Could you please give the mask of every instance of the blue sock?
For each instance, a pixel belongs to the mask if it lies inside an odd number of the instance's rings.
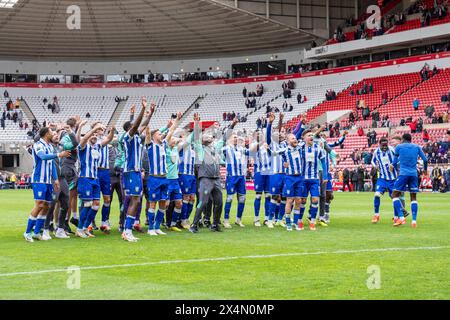
[[[271,199],[270,195],[268,196],[267,197],[266,195],[264,204],[265,210],[265,216],[266,220],[268,220],[270,215],[271,205]]]
[[[89,214],[90,207],[83,207],[80,212],[79,222],[78,225],[78,229],[81,230],[83,229],[86,221],[88,217],[88,212]]]
[[[147,216],[149,225],[148,226],[149,230],[153,230],[154,229],[155,217],[155,210],[153,209],[149,209],[147,212]]]
[[[182,208],[181,212],[182,220],[184,220],[188,219],[188,210],[189,202],[183,200],[182,204]]]
[[[135,220],[135,217],[128,215],[126,216],[125,225],[125,230],[132,230]]]
[[[399,198],[394,198],[393,201],[393,203],[395,215],[396,216],[400,218],[403,218],[403,214],[401,202]]]
[[[300,217],[300,211],[295,209],[293,211],[293,222],[296,226],[297,225]]]
[[[255,217],[259,217],[261,204],[261,195],[256,195],[254,202],[254,205]]]
[[[240,219],[242,218],[244,212],[245,204],[245,199],[244,202],[238,202],[237,214],[237,218]]]
[[[302,220],[303,218],[306,207],[306,205],[304,204],[300,204],[299,216],[299,220]]]
[[[155,222],[155,230],[159,230],[162,222],[164,219],[165,213],[165,209],[164,211],[160,210],[159,209],[156,215]]]
[[[172,222],[171,220],[172,225],[175,225],[178,221],[180,217],[181,211],[181,207],[180,209],[174,208],[172,215]]]
[[[374,211],[375,215],[378,215],[379,213],[380,202],[380,198],[379,196],[375,196],[374,199]]]
[[[98,209],[94,210],[92,206],[88,212],[87,217],[84,224],[84,228],[88,228],[89,226],[95,219]]]
[[[40,233],[41,230],[44,225],[46,218],[45,216],[38,216],[36,222],[34,232],[36,235]]]
[[[225,206],[224,213],[225,211],[224,219],[227,220],[229,219],[230,212],[232,203],[232,201],[227,200],[225,204]]]
[[[287,213],[285,214],[286,218],[286,224],[287,226],[291,226],[291,213]]]
[[[36,224],[37,220],[35,217],[32,217],[31,214],[28,220],[26,231],[27,234],[31,233],[33,229]]]
[[[102,214],[102,222],[105,222],[109,220],[110,212],[110,204],[106,204],[104,203],[102,207],[101,216]]]
[[[286,208],[286,203],[285,201],[281,201],[279,208],[278,220],[281,221],[282,221],[283,218],[285,214]]]
[[[418,210],[418,202],[416,201],[412,201],[411,204],[412,220],[412,221],[416,221],[417,220]]]
[[[279,208],[279,204],[275,201],[271,201],[271,208],[269,216],[269,220],[272,221],[273,221],[274,217],[278,217]]]
[[[318,209],[318,203],[311,203],[310,208],[311,222],[313,222],[314,224],[317,215]]]

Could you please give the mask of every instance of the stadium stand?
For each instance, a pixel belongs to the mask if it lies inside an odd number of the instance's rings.
[[[400,119],[410,117],[408,116],[417,117],[425,117],[424,110],[425,106],[432,105],[434,106],[436,114],[445,113],[449,111],[447,105],[441,102],[441,96],[444,94],[448,94],[449,88],[448,84],[450,80],[450,69],[445,69],[443,70],[439,70],[438,74],[432,77],[428,80],[413,88],[404,94],[382,106],[378,109],[380,114],[389,114],[390,120],[399,125]],[[418,110],[414,111],[412,104],[415,98],[419,98],[420,104]]]
[[[351,110],[357,114],[357,101],[362,100],[364,101],[366,106],[369,106],[370,112],[382,104],[382,93],[386,90],[388,94],[388,99],[391,100],[408,90],[420,82],[420,77],[418,72],[415,73],[411,73],[396,75],[384,76],[373,78],[366,78],[338,93],[335,100],[326,101],[309,110],[306,114],[307,121],[313,120],[328,111],[345,110]],[[361,94],[356,94],[366,83],[368,86],[373,85],[373,93]],[[298,116],[287,123],[288,127],[294,127],[298,122],[301,116]]]
[[[108,123],[114,111],[117,104],[112,96],[107,97],[101,96],[57,96],[57,101],[59,105],[59,112],[52,112],[52,110],[48,108],[48,103],[52,103],[53,103],[53,97],[47,97],[48,102],[46,103],[43,102],[45,97],[39,96],[30,96],[28,97],[24,97],[24,99],[32,111],[39,123],[43,123],[46,119],[49,122],[57,122],[63,119],[66,119],[74,115],[75,112],[81,116],[81,118],[91,121],[99,121],[103,123]]]

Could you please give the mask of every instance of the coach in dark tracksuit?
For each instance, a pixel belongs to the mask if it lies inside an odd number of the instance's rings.
[[[117,142],[110,144],[109,151],[109,166],[110,170],[111,190],[111,203],[113,200],[114,192],[118,193],[117,194],[120,208],[120,214],[119,225],[123,225],[125,220],[123,212],[123,201],[124,195],[121,182],[121,168],[115,167],[115,163],[119,153],[118,149]]]
[[[189,230],[193,233],[198,233],[198,226],[202,215],[211,199],[213,204],[213,222],[209,229],[212,231],[221,231],[219,226],[223,205],[223,198],[221,181],[220,168],[222,157],[222,152],[221,152],[224,141],[216,141],[212,135],[203,135],[201,143],[199,135],[200,131],[198,120],[196,121],[194,130],[195,138],[195,147],[199,165],[198,168],[198,180],[199,184],[198,189],[198,203],[194,219]]]
[[[66,220],[69,207],[69,186],[65,178],[61,172],[61,162],[59,158],[55,158],[53,161],[56,168],[58,178],[60,186],[59,190],[54,190],[53,196],[53,200],[50,205],[49,213],[46,218],[44,226],[44,230],[49,230],[51,223],[54,217],[54,212],[58,202],[60,207],[57,222],[58,220],[57,227],[60,229],[64,230],[69,233],[73,233],[70,229],[68,221]],[[57,148],[54,144],[53,147],[56,154]]]

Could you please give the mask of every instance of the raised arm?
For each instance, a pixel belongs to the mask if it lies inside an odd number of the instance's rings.
[[[135,121],[134,121],[132,126],[128,133],[130,137],[132,137],[136,134],[141,123],[147,106],[147,101],[145,97],[143,97],[142,100],[142,107],[140,112],[138,116]]]
[[[182,117],[182,113],[180,112],[178,112],[177,115],[177,117],[170,128],[166,138],[167,141],[170,141],[175,131],[178,127],[180,123]]]
[[[346,136],[348,132],[346,131],[344,131],[343,135],[336,141],[330,144],[328,144],[330,148],[332,148],[342,145],[344,143]]]
[[[270,113],[268,118],[268,122],[266,130],[266,141],[268,145],[270,145],[272,140],[272,125],[275,118],[275,115],[272,113]]]
[[[113,125],[110,129],[108,136],[102,141],[101,146],[105,146],[107,145],[113,140],[115,131],[115,126]]]
[[[230,126],[228,127],[224,136],[223,139],[224,144],[226,144],[226,143],[231,136],[234,129],[237,123],[239,122],[237,118],[235,117],[232,122]]]
[[[80,122],[77,129],[76,136],[77,142],[79,143],[81,139],[81,132],[83,127],[87,124],[87,120],[84,120]]]
[[[280,132],[283,125],[284,114],[282,113],[280,113],[279,116],[278,131]]]
[[[81,138],[79,145],[82,150],[86,145],[88,141],[97,130],[100,129],[104,128],[103,124],[97,123],[94,128],[93,128]]]
[[[139,129],[139,133],[142,134],[147,126],[148,126],[151,119],[156,109],[156,104],[153,102],[152,102],[149,110],[145,112],[145,117],[141,124]]]

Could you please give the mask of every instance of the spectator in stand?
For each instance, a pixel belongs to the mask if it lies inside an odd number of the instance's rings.
[[[302,97],[301,93],[298,93],[297,97],[297,101],[299,105],[302,101]]]
[[[5,130],[5,125],[6,127],[5,123],[5,119],[4,118],[0,118],[0,125],[3,130]]]
[[[351,171],[351,177],[352,187],[353,191],[359,191],[358,188],[358,176],[357,169]]]
[[[345,190],[346,185],[347,187],[349,192],[353,191],[352,190],[350,184],[350,170],[349,172],[348,168],[345,168],[342,173],[343,182],[343,186],[342,191],[344,192]]]
[[[244,98],[248,97],[247,96],[247,90],[245,86],[242,93]]]
[[[357,132],[358,136],[363,136],[364,135],[364,131],[362,127],[360,126],[359,125]]]
[[[227,119],[227,114],[225,111],[223,114],[223,121],[226,121]]]
[[[428,134],[427,129],[424,129],[422,133],[422,138],[424,143],[428,143],[430,139],[429,132]]]
[[[384,90],[382,94],[382,100],[383,104],[386,104],[388,100],[388,94],[387,90]]]
[[[423,120],[420,116],[417,121],[417,125],[416,130],[417,133],[421,133],[423,129]]]
[[[349,115],[349,122],[354,123],[355,121],[355,116],[353,112],[352,111]]]
[[[372,166],[370,173],[371,180],[372,184],[372,192],[375,192],[377,182],[378,178],[378,171],[376,167]]]
[[[416,97],[413,101],[413,107],[416,112],[419,108],[420,104],[420,100]]]
[[[435,111],[435,109],[433,105],[429,105],[425,108],[424,112],[426,116],[430,119],[432,118]]]
[[[361,192],[365,191],[364,188],[364,184],[366,173],[364,167],[361,165],[360,165],[357,170],[357,191]]]
[[[367,120],[369,118],[370,114],[370,110],[368,106],[366,106],[362,108],[362,114],[363,120]]]
[[[443,173],[440,167],[436,166],[432,171],[430,177],[432,181],[432,192],[439,192],[440,183],[443,176]]]
[[[409,125],[411,132],[412,133],[416,133],[417,129],[417,120],[412,120],[414,121],[410,121],[408,125]]]
[[[438,74],[438,70],[435,64],[432,71],[432,75],[434,75]]]

